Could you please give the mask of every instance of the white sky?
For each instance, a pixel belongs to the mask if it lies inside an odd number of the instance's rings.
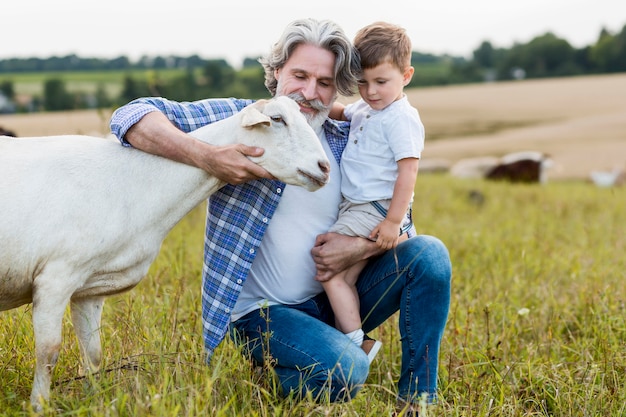
[[[107,0],[95,2],[84,0],[4,0],[0,12],[0,59],[16,57],[46,57],[74,54],[84,57],[111,58],[124,55],[134,60],[143,55],[173,55],[184,56],[195,54],[205,58],[224,58],[237,68],[244,58],[264,54],[290,21],[304,17],[333,20],[342,26],[350,38],[363,26],[377,20],[385,20],[406,27],[413,43],[413,50],[425,53],[448,54],[468,57],[485,39],[497,47],[510,48],[515,42],[524,43],[549,31],[578,48],[595,43],[602,27],[616,34],[626,25],[626,0],[381,0],[320,0],[304,1],[282,0],[177,0],[173,1],[137,0]]]

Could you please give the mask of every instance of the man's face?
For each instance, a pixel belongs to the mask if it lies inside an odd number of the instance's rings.
[[[277,90],[276,95],[285,95],[295,100],[300,106],[301,111],[313,127],[319,127],[328,116],[331,106],[337,95],[337,91],[334,81],[334,71],[335,57],[333,53],[325,49],[313,45],[301,44],[294,51],[283,67],[275,71],[275,76],[277,80]]]

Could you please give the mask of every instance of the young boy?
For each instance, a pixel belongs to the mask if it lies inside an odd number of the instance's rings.
[[[358,84],[361,100],[347,106],[335,104],[330,116],[335,119],[351,121],[349,140],[342,157],[341,168],[342,178],[341,189],[343,197],[338,220],[329,231],[354,236],[361,236],[376,241],[379,247],[386,250],[396,247],[400,235],[412,227],[411,207],[419,160],[424,144],[424,129],[417,110],[410,105],[402,89],[411,81],[414,69],[411,65],[412,44],[404,29],[398,26],[383,22],[376,22],[361,29],[356,35],[354,43],[361,56],[361,75]],[[371,362],[382,345],[378,340],[366,339],[361,327],[358,297],[355,286],[359,274],[367,261],[363,261],[322,283],[335,313],[337,327],[366,351]]]

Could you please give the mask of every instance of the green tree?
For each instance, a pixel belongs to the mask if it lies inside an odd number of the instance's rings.
[[[4,80],[0,85],[0,90],[3,94],[4,96],[10,100],[13,100],[15,97],[15,92],[14,85],[13,81],[8,80]]]
[[[481,67],[486,68],[494,68],[496,62],[495,51],[493,47],[490,42],[484,41],[477,49],[473,51],[473,59],[476,64]]]
[[[524,70],[528,78],[534,78],[573,75],[582,72],[575,63],[575,51],[567,41],[559,38],[550,32],[535,38],[527,44],[516,44],[509,51],[498,66],[499,78],[509,79],[512,78],[512,71],[518,68]]]
[[[140,82],[136,80],[130,75],[126,75],[124,78],[122,91],[120,95],[120,101],[123,103],[131,101],[137,98],[150,95],[148,89],[147,82]]]
[[[95,100],[95,104],[97,108],[103,108],[108,107],[112,105],[112,102],[108,95],[104,86],[101,82],[98,85],[94,96]]]
[[[271,95],[265,86],[265,74],[261,65],[257,62],[256,66],[251,66],[245,67],[236,73],[235,82],[241,85],[242,89],[246,94],[241,97],[258,98],[266,98]]]
[[[43,106],[45,110],[50,111],[68,110],[73,108],[73,97],[67,92],[65,82],[60,79],[49,79],[44,82],[44,91]]]
[[[614,36],[604,29],[602,31],[596,44],[589,49],[589,58],[595,71],[600,72],[617,72],[626,71],[626,24],[620,33]]]
[[[171,79],[162,86],[163,96],[176,101],[191,101],[203,98],[202,94],[203,90],[198,84],[195,75],[194,70],[188,67],[184,75]]]
[[[235,70],[224,60],[211,60],[205,66],[203,72],[206,80],[206,84],[212,92],[211,96],[218,96],[231,84],[232,84],[235,78]]]

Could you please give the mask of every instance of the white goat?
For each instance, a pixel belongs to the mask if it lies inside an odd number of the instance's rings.
[[[167,234],[186,214],[225,184],[202,170],[121,146],[116,140],[82,136],[58,136],[33,138],[0,137],[0,302],[0,312],[33,302],[32,310],[36,353],[36,365],[30,403],[37,412],[50,395],[51,375],[59,354],[62,334],[62,320],[67,304],[71,303],[71,316],[86,371],[96,371],[100,366],[101,347],[99,331],[104,297],[130,289],[139,283],[156,257]],[[330,166],[319,140],[294,101],[285,97],[255,102],[236,115],[191,132],[197,139],[218,145],[240,143],[265,148],[264,155],[252,159],[282,181],[314,191],[328,182]]]

